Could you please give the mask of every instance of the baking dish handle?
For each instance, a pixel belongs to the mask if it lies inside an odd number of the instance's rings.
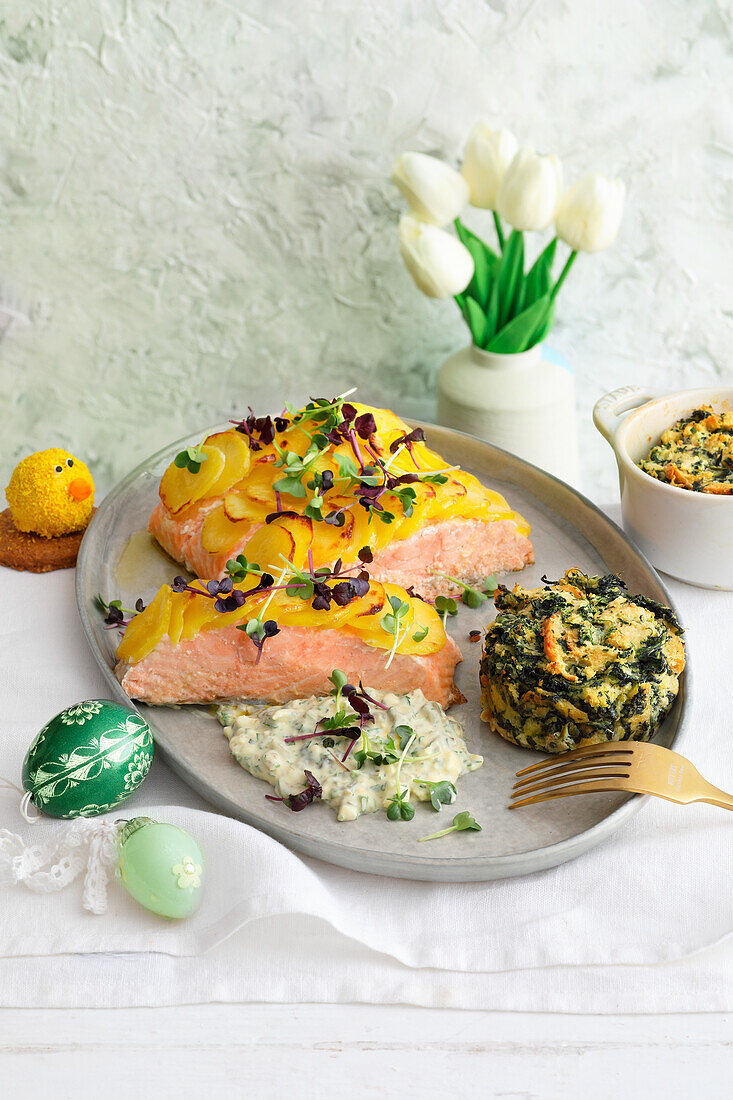
[[[593,411],[594,424],[599,431],[612,446],[622,415],[641,406],[654,398],[653,394],[637,385],[627,385],[616,389],[603,396],[595,405]]]

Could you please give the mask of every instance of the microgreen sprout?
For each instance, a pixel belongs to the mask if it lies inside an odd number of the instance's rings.
[[[111,628],[117,627],[122,628],[126,627],[134,616],[145,610],[145,605],[141,597],[136,601],[134,610],[123,608],[120,600],[114,600],[106,603],[99,593],[96,598],[96,603],[98,607],[105,615],[104,623],[106,627]],[[129,616],[128,620],[124,616]]]
[[[456,801],[457,793],[454,784],[447,780],[433,781],[427,781],[416,779],[413,782],[427,787],[432,807],[438,813],[441,809],[442,805],[449,805]]]
[[[243,593],[245,599],[252,593],[268,590],[270,594],[266,606],[267,607],[275,592],[284,587],[287,596],[296,596],[305,601],[311,601],[314,610],[329,610],[332,601],[338,606],[346,606],[354,600],[365,596],[369,590],[369,575],[357,565],[344,568],[340,559],[331,567],[325,566],[313,571],[312,558],[309,552],[309,572],[298,569],[289,559],[280,554],[285,566],[277,582],[256,563],[250,563],[243,554],[226,562],[227,577],[222,584],[232,581],[242,583],[249,574],[259,575],[259,582],[255,587]],[[185,578],[179,577],[173,583],[174,590],[181,591],[187,587]],[[188,586],[190,591],[206,595],[209,591],[204,591]]]
[[[396,763],[399,759],[400,749],[393,739],[389,738],[383,749],[373,747],[366,733],[362,732],[362,747],[353,754],[357,770],[361,769],[368,759],[376,766],[389,765]]]
[[[456,600],[439,594],[436,599],[435,604],[436,611],[442,616],[443,625],[445,629],[447,617],[450,615],[452,617],[457,615],[458,610]]]
[[[394,596],[389,596],[388,600],[393,612],[385,614],[381,621],[381,628],[393,636],[393,641],[385,667],[389,668],[396,653],[399,642],[404,639],[399,637],[403,621],[410,611],[410,604],[405,602]],[[407,632],[408,626],[403,634]]]
[[[336,709],[338,710],[341,699],[343,688],[347,685],[348,681],[345,673],[338,669],[334,669],[327,679],[334,685],[329,694],[335,697],[336,703]]]
[[[322,737],[327,732],[338,737],[347,737],[350,742],[341,762],[346,760],[356,743],[363,734],[364,725],[374,720],[369,704],[387,710],[385,706],[367,695],[361,684],[358,691],[354,685],[348,683],[344,673],[336,668],[328,679],[334,686],[329,693],[335,700],[335,712],[333,716],[320,719],[312,733],[285,738],[287,744]],[[353,713],[349,714],[342,703],[347,701]],[[359,725],[354,725],[354,713],[358,715]],[[325,747],[330,748],[333,744],[333,738],[329,736],[330,745]]]
[[[406,738],[401,754],[397,762],[395,781],[395,795],[388,801],[386,813],[389,820],[400,820],[409,821],[414,817],[415,811],[413,805],[408,801],[409,787],[402,789],[400,785],[401,770],[405,757],[415,738],[415,734],[409,726],[396,726],[394,732],[399,734],[401,747],[403,738]]]
[[[414,739],[414,731],[408,724],[400,724],[394,727],[394,734],[398,737],[399,747],[402,752],[405,753]]]
[[[193,474],[197,474],[201,467],[208,457],[207,453],[200,447],[190,446],[177,454],[174,460],[174,464],[177,468],[186,469]]]
[[[315,471],[312,479],[307,482],[307,488],[315,492],[304,509],[304,516],[319,521],[325,521],[323,510],[326,494],[332,490],[334,484],[333,473],[329,470],[322,472]],[[336,522],[336,526],[344,526],[346,517],[342,517],[340,522]],[[342,515],[339,513],[330,513],[330,515]],[[333,519],[328,521],[334,523]]]
[[[320,453],[317,447],[311,445],[303,457],[292,451],[284,450],[274,443],[274,445],[279,457],[275,465],[284,469],[284,476],[273,482],[273,488],[276,493],[282,493],[299,498],[306,498],[307,492],[302,480],[303,476],[318,458]]]
[[[345,707],[342,707],[343,689],[349,686],[346,675],[340,670],[334,669],[328,679],[334,685],[329,694],[335,699],[335,712],[332,717],[321,719],[319,723],[323,730],[340,730],[339,736],[345,735],[348,730],[348,735],[353,735],[352,740],[358,739],[360,735],[360,728],[353,725],[353,715],[347,716]]]
[[[264,588],[268,588],[274,583],[271,575],[267,573],[262,573],[258,584],[247,592],[234,588],[231,576],[226,577],[220,581],[213,580],[208,582],[198,581],[191,585],[184,576],[177,576],[169,585],[175,593],[188,592],[213,599],[215,608],[219,613],[225,613],[237,610],[242,607],[249,595]],[[204,588],[195,586],[204,584]]]
[[[429,632],[429,628],[430,627],[426,626],[421,629],[413,634],[412,638],[414,642],[419,643],[423,641],[427,636]]]
[[[455,831],[463,831],[470,830],[481,831],[481,827],[471,815],[468,811],[463,811],[455,815],[451,826],[445,829],[429,835],[419,838],[419,842],[434,840]]]
[[[338,424],[342,419],[342,411],[345,399],[355,392],[355,388],[352,388],[332,400],[321,398],[313,399],[302,410],[298,410],[293,406],[286,404],[285,410],[292,418],[293,425],[302,428],[305,423],[312,422],[318,426],[319,431],[325,433]]]
[[[495,574],[485,578],[480,587],[473,587],[448,574],[434,571],[433,575],[440,576],[450,581],[460,587],[462,591],[461,596],[462,601],[470,608],[476,609],[486,602],[489,595],[493,594],[498,586],[498,581]]]
[[[414,817],[415,811],[414,806],[407,799],[409,792],[407,788],[396,791],[394,797],[388,801],[386,813],[388,819],[392,821],[399,820],[409,821]]]
[[[265,573],[257,563],[250,563],[242,553],[235,559],[229,559],[226,563],[226,571],[231,579],[236,582],[243,582],[249,574],[261,574]]]
[[[394,440],[390,446],[390,453],[395,454],[404,448],[408,450],[415,466],[418,467],[412,448],[415,443],[425,441],[425,435],[424,430],[418,427]]]
[[[221,613],[225,613],[236,610],[243,605],[246,599],[245,593],[238,589],[234,589],[232,578],[227,576],[220,581],[213,580],[206,582],[206,588],[210,596],[214,598],[214,605],[216,610]]]
[[[321,785],[312,773],[306,769],[304,773],[306,780],[306,788],[297,794],[291,795],[284,798],[270,795],[265,796],[268,800],[284,802],[292,810],[296,812],[300,811],[312,803],[315,798],[321,799],[323,793]]]
[[[249,416],[239,421],[232,420],[231,423],[235,425],[235,429],[246,436],[251,450],[259,451],[263,445],[268,445],[272,443],[276,432],[283,433],[289,425],[288,419],[282,415],[272,418],[268,416],[256,418],[250,406]]]
[[[258,651],[255,664],[259,664],[262,654],[265,642],[269,639],[277,635],[280,631],[274,619],[264,620],[258,617],[254,617],[243,624],[238,625],[237,629],[244,631],[252,641]]]

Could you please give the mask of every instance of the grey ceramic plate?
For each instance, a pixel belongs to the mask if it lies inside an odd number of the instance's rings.
[[[330,807],[318,803],[298,815],[264,798],[271,789],[236,765],[217,721],[204,707],[141,707],[171,768],[218,809],[260,828],[291,848],[342,866],[363,871],[429,881],[480,881],[532,872],[562,863],[606,839],[644,803],[642,797],[607,794],[569,798],[511,812],[506,809],[515,772],[542,756],[505,743],[480,721],[477,667],[481,645],[468,642],[468,632],[493,618],[493,604],[482,613],[463,608],[449,626],[464,655],[456,680],[469,701],[451,712],[462,721],[470,750],[484,755],[484,767],[459,781],[457,804],[439,815],[422,803],[411,823],[389,822],[384,815],[366,815],[351,823],[337,823]],[[513,507],[530,520],[537,564],[521,573],[522,584],[538,583],[543,574],[557,578],[572,564],[591,574],[611,571],[622,575],[630,589],[669,604],[669,596],[655,572],[623,533],[585,498],[547,474],[490,445],[444,428],[424,424],[429,443],[451,463],[457,463],[506,495]],[[85,634],[116,698],[127,700],[112,672],[118,633],[105,629],[94,601],[97,592],[131,607],[138,596],[149,599],[158,587],[181,570],[142,533],[156,501],[159,478],[175,454],[194,438],[169,445],[130,474],[102,502],[84,538],[77,568],[77,599]],[[418,844],[418,837],[446,826],[456,811],[469,808],[484,830],[451,835],[428,844]],[[689,685],[683,680],[681,692],[657,739],[671,746],[680,734]]]

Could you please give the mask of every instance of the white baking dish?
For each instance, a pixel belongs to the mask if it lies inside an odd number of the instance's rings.
[[[640,387],[631,385],[612,391],[599,400],[593,410],[594,423],[614,449],[618,467],[624,528],[656,567],[674,577],[702,587],[733,589],[733,497],[709,495],[666,484],[643,472],[636,463],[645,457],[664,431],[676,421],[702,405],[712,406],[716,411],[730,411],[733,406],[733,386],[693,389],[662,397],[655,397]]]

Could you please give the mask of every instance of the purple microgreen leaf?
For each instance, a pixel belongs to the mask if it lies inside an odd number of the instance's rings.
[[[305,769],[304,773],[306,780],[306,787],[299,794],[291,795],[284,800],[294,812],[299,812],[312,803],[315,798],[321,799],[323,792],[321,784],[309,770]]]
[[[364,413],[356,417],[354,421],[354,428],[359,436],[366,441],[376,432],[377,428],[376,422],[373,415],[370,411],[369,413]]]

